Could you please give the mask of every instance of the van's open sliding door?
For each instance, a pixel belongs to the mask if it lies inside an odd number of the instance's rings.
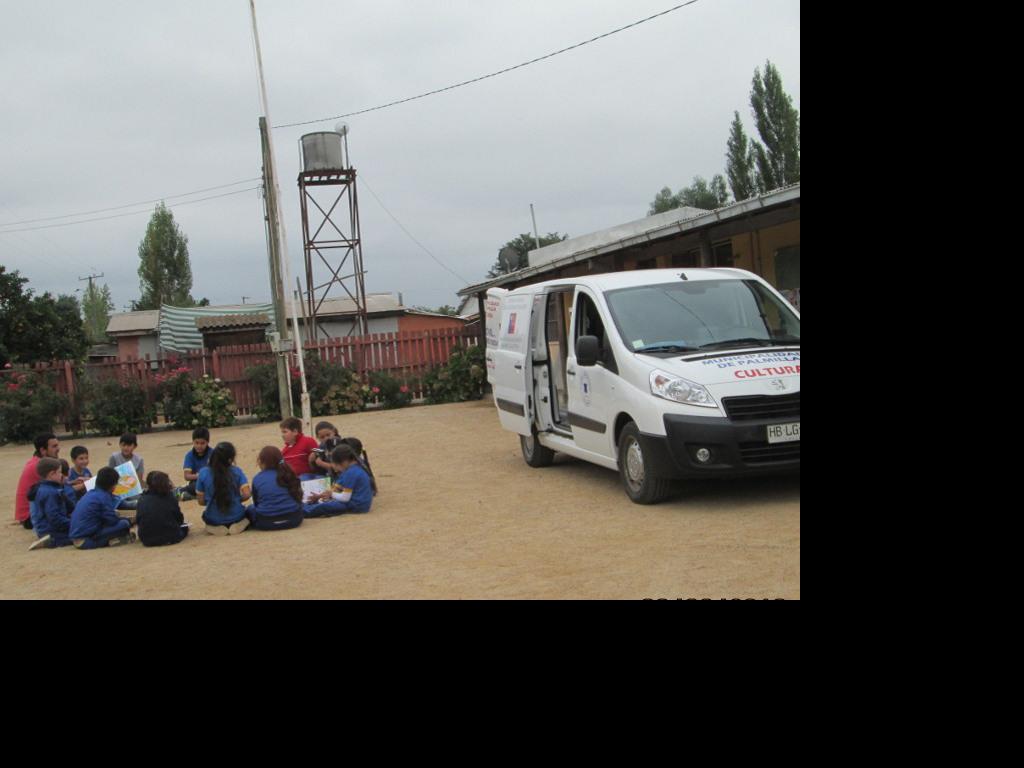
[[[525,436],[530,436],[533,419],[532,396],[532,366],[529,348],[533,303],[532,295],[506,295],[501,296],[500,310],[495,313],[495,318],[500,324],[497,329],[497,346],[487,349],[489,375],[494,391],[495,402],[502,426],[506,429]]]

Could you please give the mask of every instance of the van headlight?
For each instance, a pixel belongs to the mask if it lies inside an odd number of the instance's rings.
[[[650,375],[650,385],[652,394],[671,401],[703,407],[718,408],[717,404],[705,387],[676,376],[671,375],[655,369]]]

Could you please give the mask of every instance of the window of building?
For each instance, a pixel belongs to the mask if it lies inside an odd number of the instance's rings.
[[[672,268],[695,268],[699,266],[700,260],[699,250],[692,250],[685,253],[678,253],[672,256]]]
[[[713,265],[716,267],[732,267],[734,263],[732,244],[731,240],[726,242],[717,244],[713,246]]]
[[[657,262],[656,258],[650,258],[648,259],[638,260],[636,265],[636,269],[655,269],[657,266]]]

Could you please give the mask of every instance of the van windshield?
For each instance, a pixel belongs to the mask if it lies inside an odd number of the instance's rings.
[[[798,345],[800,340],[800,323],[793,311],[762,285],[755,280],[709,280],[705,281],[684,281],[608,291],[605,295],[614,321],[626,345],[632,350],[656,355],[758,345]]]

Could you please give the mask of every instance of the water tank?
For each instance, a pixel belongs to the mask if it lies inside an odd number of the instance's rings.
[[[345,169],[342,147],[342,135],[335,132],[318,132],[305,135],[301,138],[304,168],[305,171],[336,171]]]

